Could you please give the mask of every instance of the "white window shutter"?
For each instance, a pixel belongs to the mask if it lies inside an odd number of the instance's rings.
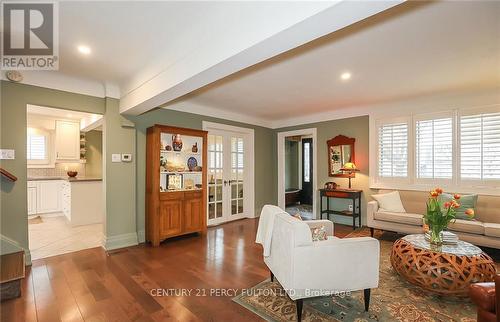
[[[27,146],[27,160],[44,160],[48,159],[47,154],[47,141],[46,136],[42,135],[31,134],[26,138],[28,139]]]
[[[429,119],[417,121],[415,125],[416,153],[416,176],[420,179],[451,179],[453,175],[453,122],[451,117],[447,118]]]
[[[481,114],[461,116],[460,121],[460,173],[462,179],[477,180],[496,180],[500,179],[500,113],[491,113],[487,114]]]
[[[379,142],[378,171],[380,177],[387,177],[402,178],[408,176],[408,123],[395,123],[393,124],[384,124],[379,127]]]

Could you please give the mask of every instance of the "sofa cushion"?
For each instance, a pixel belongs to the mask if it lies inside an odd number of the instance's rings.
[[[468,220],[456,219],[456,220],[449,223],[448,228],[450,230],[469,233],[475,234],[479,234],[484,235],[485,230],[484,225],[482,222],[475,220]]]
[[[484,223],[484,234],[487,236],[496,237],[500,237],[500,224],[492,223]]]
[[[477,194],[472,194],[474,195],[462,195],[458,202],[460,205],[460,207],[454,211],[456,211],[456,218],[459,219],[468,220],[472,220],[472,218],[471,218],[465,214],[465,211],[470,208],[471,209],[476,210],[476,208],[478,196]],[[439,200],[444,203],[452,201],[454,198],[453,194],[444,193],[443,194],[439,196]]]
[[[379,211],[374,214],[374,219],[377,220],[392,222],[411,225],[422,226],[423,222],[423,216],[419,214],[405,213],[391,212],[383,211]]]
[[[384,211],[398,213],[404,213],[406,212],[401,201],[399,191],[393,191],[393,192],[382,194],[376,194],[372,195],[372,199],[373,198],[378,202],[379,208],[380,208]]]

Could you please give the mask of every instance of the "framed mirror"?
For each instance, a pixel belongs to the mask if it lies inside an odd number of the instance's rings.
[[[353,176],[346,173],[343,173],[342,169],[346,163],[355,163],[355,139],[347,137],[342,135],[339,135],[327,141],[328,151],[328,173],[330,177],[346,177]]]

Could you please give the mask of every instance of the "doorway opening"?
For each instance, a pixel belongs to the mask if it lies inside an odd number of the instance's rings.
[[[32,260],[39,259],[102,245],[105,215],[103,194],[102,131],[103,116],[101,115],[33,105],[27,105],[27,189],[28,229],[29,247]]]
[[[208,186],[207,209],[208,225],[212,226],[239,219],[255,217],[254,192],[254,130],[250,129],[209,122],[203,122],[203,129],[208,131],[208,165],[207,178]]]
[[[317,157],[316,144],[316,128],[308,129],[284,132],[278,133],[278,205],[292,215],[299,215],[305,220],[316,219],[316,190],[317,185],[316,168]]]

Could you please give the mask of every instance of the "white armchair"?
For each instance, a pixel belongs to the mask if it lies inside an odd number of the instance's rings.
[[[379,255],[380,249],[378,240],[368,237],[339,239],[333,236],[333,222],[325,220],[301,221],[280,210],[274,216],[269,257],[264,257],[264,261],[270,270],[272,279],[276,278],[283,287],[291,299],[295,301],[297,306],[297,320],[301,321],[303,299],[313,297],[332,295],[340,292],[364,290],[365,304],[365,311],[369,308],[370,289],[378,287],[379,275]],[[310,227],[315,227],[324,225],[329,236],[328,240],[312,242]]]

